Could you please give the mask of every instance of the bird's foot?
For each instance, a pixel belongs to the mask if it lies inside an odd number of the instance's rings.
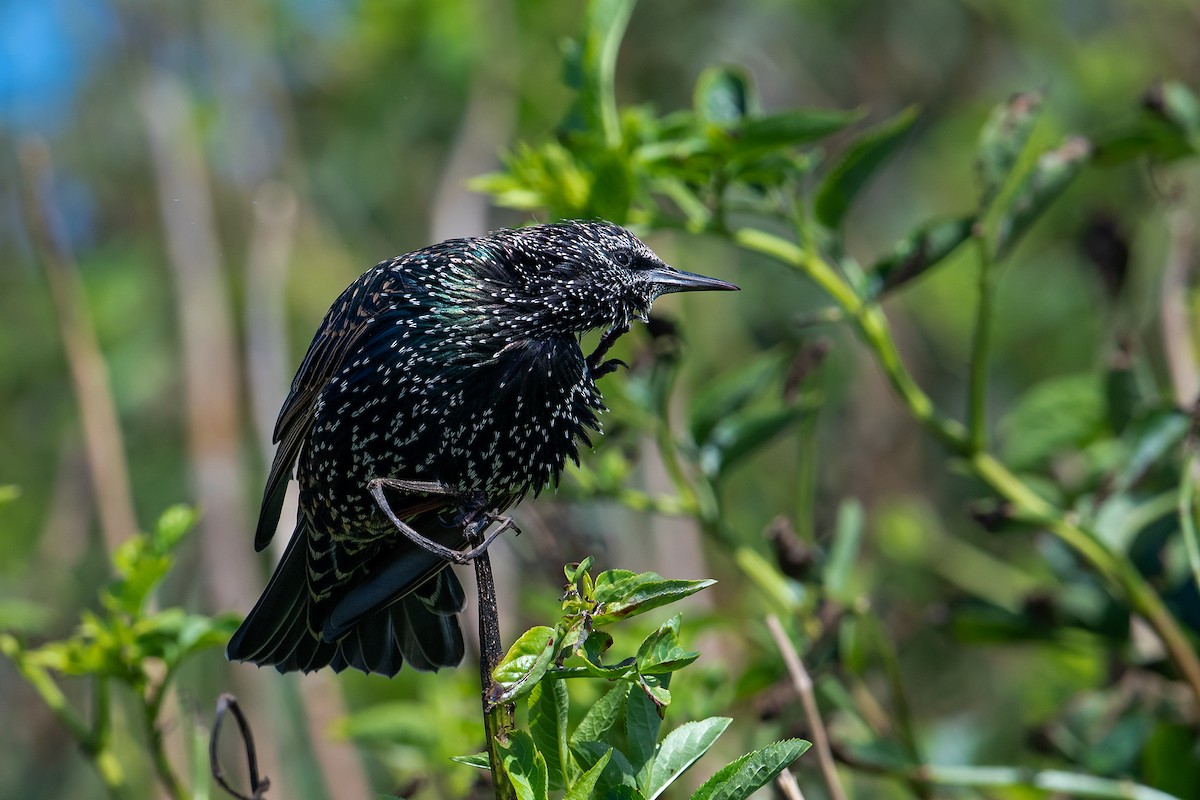
[[[487,508],[486,494],[478,492],[464,498],[460,492],[438,482],[411,481],[389,478],[374,478],[368,482],[368,489],[381,509],[399,532],[417,546],[455,564],[466,564],[473,561],[486,550],[495,539],[509,529],[520,531],[511,518],[491,511]],[[459,550],[447,547],[421,534],[405,522],[396,514],[386,496],[385,487],[409,493],[442,495],[461,498],[460,512],[454,522],[461,527],[468,544],[475,545],[466,550]],[[500,526],[488,532],[494,523]]]
[[[629,323],[612,327],[605,332],[593,353],[587,357],[586,362],[590,376],[595,379],[615,371],[619,366],[629,367],[623,362],[616,359],[605,360],[604,357],[619,338],[630,329]]]
[[[618,359],[609,359],[589,368],[593,380],[616,371],[620,367],[624,367],[629,370],[629,365],[623,361]]]

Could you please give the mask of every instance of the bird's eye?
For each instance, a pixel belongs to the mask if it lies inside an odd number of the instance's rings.
[[[614,254],[614,259],[619,266],[628,267],[632,265],[633,261],[633,257],[631,252],[627,250],[619,250]]]

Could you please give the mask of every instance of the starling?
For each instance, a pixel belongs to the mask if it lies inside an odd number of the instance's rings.
[[[645,321],[652,303],[661,293],[737,289],[730,283],[672,269],[625,228],[601,221],[546,224],[447,241],[380,263],[352,283],[329,309],[295,377],[274,429],[277,450],[264,492],[254,547],[261,552],[273,535],[293,468],[301,491],[295,531],[265,591],[228,645],[227,657],[287,671],[350,668],[391,676],[406,662],[422,671],[457,665],[465,652],[456,614],[464,608],[464,592],[446,558],[404,536],[389,516],[442,549],[463,550],[474,521],[488,522],[527,495],[557,482],[567,459],[577,460],[579,443],[589,446],[604,408],[595,380],[620,364],[602,357],[635,318]],[[606,330],[597,351],[585,358],[579,338],[592,329]]]

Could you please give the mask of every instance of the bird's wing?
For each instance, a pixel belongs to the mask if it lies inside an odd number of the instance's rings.
[[[277,526],[288,482],[312,422],[315,403],[322,389],[339,371],[349,355],[354,353],[372,328],[380,312],[389,308],[390,301],[387,296],[391,283],[402,278],[385,268],[390,262],[385,262],[364,275],[345,290],[326,314],[294,378],[277,420],[272,440],[279,444],[266,482],[255,538],[255,549],[260,552],[269,544]]]

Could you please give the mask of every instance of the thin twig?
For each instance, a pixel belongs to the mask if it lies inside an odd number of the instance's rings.
[[[261,800],[271,784],[267,775],[259,776],[256,750],[251,729],[234,696],[224,692],[219,698],[209,742],[209,752],[210,768],[213,779],[222,790],[239,800]],[[229,785],[219,759],[218,748],[221,727],[227,712],[232,713],[236,721],[244,746],[251,794],[244,794]]]
[[[804,800],[804,796],[793,774],[789,769],[785,768],[776,778],[776,783],[780,792],[788,800]]]
[[[124,443],[104,357],[99,345],[74,258],[65,239],[64,224],[52,195],[53,173],[49,150],[41,139],[31,139],[21,144],[20,158],[24,179],[24,212],[33,243],[49,285],[80,416],[92,485],[94,490],[106,552],[111,553],[138,528],[135,515]]]
[[[1200,377],[1188,310],[1188,286],[1193,268],[1195,240],[1192,218],[1188,209],[1178,208],[1169,215],[1168,251],[1164,267],[1160,292],[1160,314],[1163,344],[1176,402],[1183,408],[1191,408],[1200,393]]]
[[[787,670],[803,706],[811,732],[823,778],[832,800],[846,800],[846,795],[834,762],[827,732],[816,701],[812,680],[777,617],[768,614],[766,621],[772,636],[784,660]]]

